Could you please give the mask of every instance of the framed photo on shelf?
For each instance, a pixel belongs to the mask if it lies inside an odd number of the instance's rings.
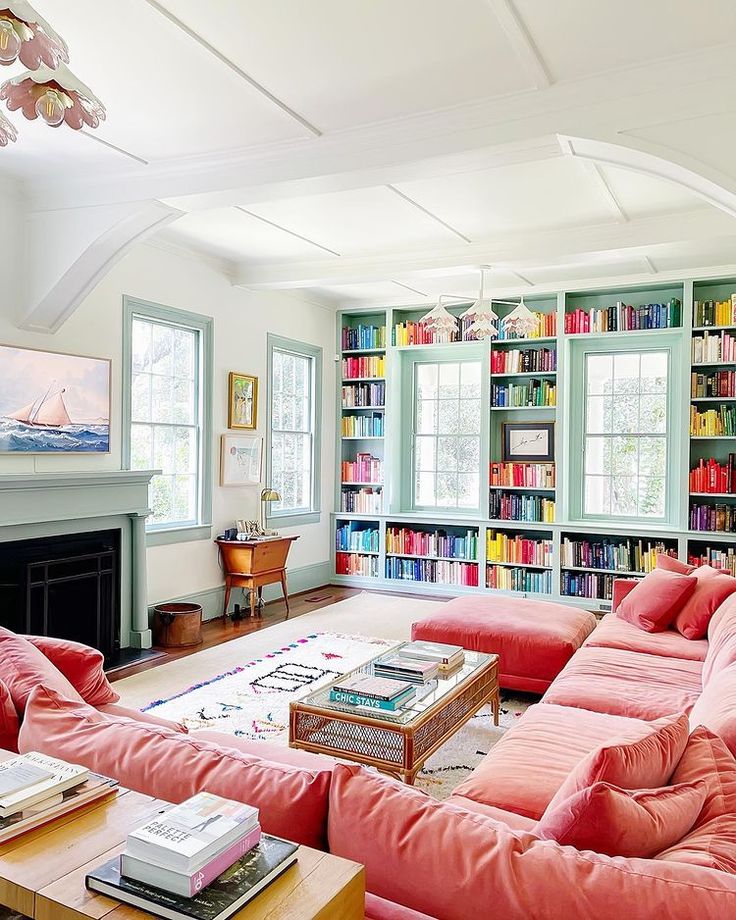
[[[262,454],[263,438],[244,435],[223,434],[221,438],[221,486],[236,486],[259,485],[262,477]]]
[[[258,378],[254,376],[231,372],[229,373],[228,425],[229,429],[240,429],[255,430],[257,426],[258,388]]]
[[[502,460],[506,462],[554,462],[554,422],[510,422],[502,424]]]

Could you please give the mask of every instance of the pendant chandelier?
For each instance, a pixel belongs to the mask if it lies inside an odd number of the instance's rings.
[[[503,320],[505,331],[515,333],[519,338],[524,338],[530,335],[536,330],[538,323],[538,319],[526,306],[522,295],[519,302],[511,312]]]
[[[492,302],[490,298],[486,299],[484,295],[485,268],[480,269],[481,280],[478,299],[462,314],[462,318],[472,319],[472,323],[466,331],[476,339],[492,338],[498,335],[498,329],[495,323],[499,318],[492,308]]]
[[[42,64],[53,69],[64,63],[69,63],[69,54],[67,44],[34,9],[26,0],[0,0],[0,65],[7,66],[19,59],[24,66],[31,70],[37,70]]]
[[[69,55],[67,44],[34,9],[26,0],[0,0],[0,65],[9,66],[19,59],[29,70],[0,84],[0,99],[5,101],[10,112],[20,110],[26,119],[34,120],[40,117],[49,127],[59,127],[64,124],[77,131],[84,126],[95,129],[106,116],[104,105],[89,88],[71,72],[67,66]],[[17,139],[16,127],[0,114],[0,148]]]
[[[450,313],[443,304],[443,298],[447,300],[458,300],[447,295],[440,295],[438,302],[431,310],[422,317],[420,321],[427,327],[428,331],[440,334],[450,335],[457,330],[457,318]]]

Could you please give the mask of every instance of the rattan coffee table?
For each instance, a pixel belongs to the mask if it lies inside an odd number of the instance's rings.
[[[365,710],[330,701],[329,696],[333,682],[300,700],[290,703],[289,746],[296,748],[326,754],[370,765],[412,784],[426,760],[487,703],[491,703],[495,726],[499,719],[498,655],[466,651],[464,665],[448,678],[440,678],[418,688],[417,697],[405,708],[394,713]],[[351,673],[373,673],[374,658]]]

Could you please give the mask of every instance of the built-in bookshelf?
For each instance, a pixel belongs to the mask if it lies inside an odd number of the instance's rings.
[[[437,337],[421,321],[427,305],[345,310],[339,314],[337,334],[338,402],[338,483],[333,529],[335,537],[335,576],[338,582],[435,595],[492,591],[511,595],[543,597],[596,610],[610,609],[613,580],[618,577],[640,578],[653,567],[657,551],[697,564],[736,572],[736,345],[736,278],[654,283],[596,290],[525,295],[525,303],[538,319],[531,336],[520,337],[503,323],[513,306],[494,301],[500,336],[492,340],[474,341],[466,313],[471,301],[444,304],[457,321],[454,330]],[[571,517],[570,447],[565,440],[572,403],[578,398],[568,374],[574,340],[607,341],[630,336],[638,349],[643,341],[680,341],[683,377],[691,369],[691,386],[683,391],[678,427],[690,427],[688,443],[683,442],[677,523],[666,525],[646,521],[605,523]],[[409,510],[402,473],[408,451],[405,361],[449,361],[456,348],[459,355],[485,355],[487,407],[483,450],[488,472],[482,484],[489,501],[473,513]],[[556,449],[552,461],[509,462],[503,454],[505,424],[554,422]]]

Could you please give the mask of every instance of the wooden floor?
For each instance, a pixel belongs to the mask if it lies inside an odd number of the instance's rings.
[[[263,616],[259,618],[246,618],[236,622],[219,618],[206,622],[203,626],[203,644],[191,648],[177,649],[156,649],[164,654],[150,660],[118,669],[108,674],[110,681],[118,680],[150,669],[175,659],[187,656],[274,625],[286,620],[286,607],[282,598],[268,603],[263,610]],[[298,594],[290,595],[290,619],[326,607],[350,597],[362,593],[362,589],[331,585],[328,585]]]

